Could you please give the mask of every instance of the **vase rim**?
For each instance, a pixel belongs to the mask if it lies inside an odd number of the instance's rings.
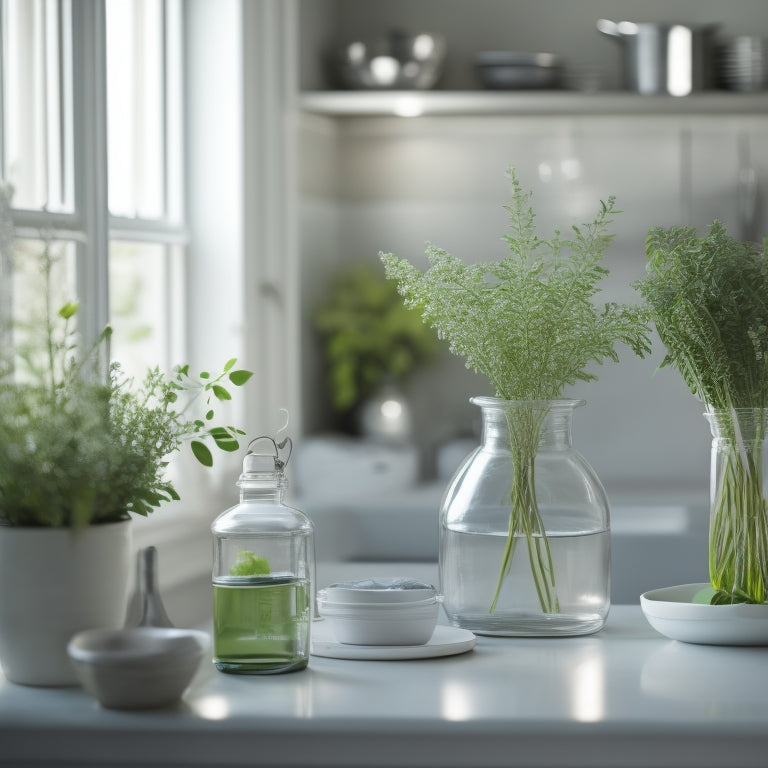
[[[576,398],[561,398],[529,400],[508,400],[491,396],[475,396],[470,398],[470,402],[482,408],[497,408],[501,409],[505,408],[526,407],[545,409],[559,408],[564,409],[571,409],[586,405],[587,400]]]
[[[706,417],[710,416],[739,414],[747,414],[761,412],[768,415],[768,407],[760,406],[737,407],[729,408],[716,408],[709,404],[705,404],[705,410],[703,414]]]

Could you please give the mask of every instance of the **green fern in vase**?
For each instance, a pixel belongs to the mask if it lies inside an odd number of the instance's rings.
[[[430,266],[424,273],[409,262],[390,254],[380,254],[388,278],[395,280],[407,306],[421,308],[424,321],[449,343],[451,351],[465,358],[467,367],[486,376],[500,399],[519,402],[506,413],[512,447],[512,482],[508,536],[495,595],[490,600],[490,612],[494,612],[504,578],[509,571],[518,537],[527,541],[533,575],[542,611],[553,614],[559,611],[554,571],[545,528],[537,505],[533,472],[542,421],[547,412],[540,402],[559,398],[567,385],[597,379],[588,366],[609,359],[617,362],[616,342],[627,344],[641,357],[650,351],[648,329],[644,314],[636,308],[614,303],[595,304],[594,298],[608,270],[602,265],[603,255],[614,237],[606,232],[616,211],[613,198],[602,204],[593,222],[572,228],[573,238],[565,239],[558,230],[549,241],[538,237],[535,227],[535,215],[530,203],[532,194],[523,190],[513,168],[508,173],[512,186],[512,203],[505,207],[511,224],[505,238],[511,254],[498,261],[467,264],[443,250],[429,245],[427,253]]]
[[[678,368],[691,392],[705,404],[707,416],[719,438],[717,472],[712,494],[709,553],[710,580],[716,591],[712,602],[766,602],[768,579],[768,512],[762,486],[762,445],[768,426],[768,238],[761,249],[756,243],[741,242],[729,236],[724,226],[716,220],[703,238],[692,227],[652,228],[646,240],[647,276],[635,285],[645,302],[667,354],[660,365]]]

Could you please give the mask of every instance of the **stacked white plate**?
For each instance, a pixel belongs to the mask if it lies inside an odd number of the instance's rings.
[[[753,92],[768,89],[768,39],[749,36],[740,36],[734,38],[719,48],[718,53],[718,68],[721,85],[730,90],[745,92]]]

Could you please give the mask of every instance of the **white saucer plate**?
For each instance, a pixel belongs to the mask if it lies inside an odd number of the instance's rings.
[[[768,605],[741,604],[725,605],[712,605],[691,602],[697,593],[711,587],[705,583],[695,583],[652,590],[641,595],[640,601],[643,612],[650,625],[660,633],[672,639],[694,644],[757,646],[768,645]]]
[[[422,645],[401,646],[391,645],[355,645],[336,642],[330,627],[324,622],[314,622],[312,628],[311,655],[342,659],[363,660],[396,660],[429,658],[461,654],[472,650],[476,643],[476,636],[470,631],[450,626],[438,625],[429,641]]]

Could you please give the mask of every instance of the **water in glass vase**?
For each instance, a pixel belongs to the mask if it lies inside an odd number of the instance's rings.
[[[221,577],[213,579],[214,607],[214,662],[219,671],[256,674],[267,674],[302,669],[307,666],[309,653],[310,593],[308,580],[287,576],[274,575],[247,577]]]
[[[491,606],[498,584],[507,536],[504,532],[485,533],[464,531],[456,528],[442,530],[440,576],[446,614],[453,625],[469,629],[478,634],[511,636],[564,635],[589,634],[603,628],[610,605],[608,571],[610,564],[610,531],[556,533],[547,535],[555,576],[555,586],[559,609],[558,613],[544,613],[536,590],[525,536],[518,536],[510,568],[504,579],[496,607],[491,612]]]

